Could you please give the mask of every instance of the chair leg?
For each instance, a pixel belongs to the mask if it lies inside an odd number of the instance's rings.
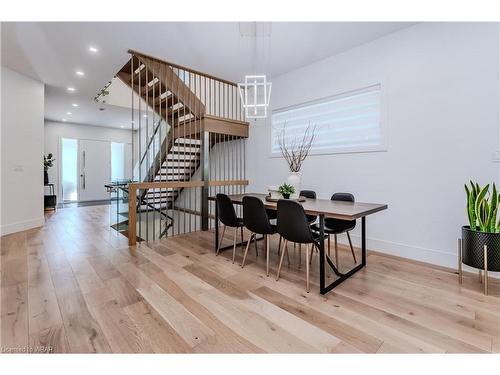
[[[244,250],[244,246],[243,241],[244,243],[243,238],[243,227],[241,227],[241,244],[242,250]]]
[[[250,245],[252,238],[254,235],[254,233],[251,233],[248,241],[246,247],[243,258],[241,265],[242,269],[244,267],[247,255]]]
[[[288,240],[286,243],[285,249],[286,247],[286,252],[288,267],[289,267],[291,263],[290,261],[288,249]]]
[[[328,256],[330,256],[330,234],[327,235],[328,249]]]
[[[306,245],[305,248],[306,246],[306,292],[309,293],[310,289],[310,284],[309,265],[308,259],[309,257],[309,246]],[[311,248],[311,252],[312,254],[312,250]]]
[[[301,253],[302,255],[301,248],[301,244],[299,244],[299,260],[298,269],[301,269],[301,255],[302,257]],[[295,242],[294,244],[294,250],[295,248]]]
[[[283,246],[281,250],[281,255],[279,265],[278,267],[276,281],[278,281],[284,257],[285,252],[287,248],[287,241],[286,238],[283,242]]]
[[[234,229],[234,233],[233,248],[233,253],[232,262],[234,265],[235,261],[236,248],[236,244],[238,229],[236,226]]]
[[[265,235],[266,247],[266,272],[267,278],[269,275],[269,265],[270,259],[269,261],[270,252],[269,239],[269,235]]]
[[[225,235],[226,225],[224,225],[223,228],[223,230],[221,238],[220,238],[216,254],[217,257],[219,255],[219,251],[221,247],[221,245],[223,241],[224,235]]]
[[[347,235],[349,242],[352,255],[355,263],[357,263],[356,257],[354,252],[352,243],[351,238],[349,232],[345,232],[347,233]]]
[[[335,234],[334,237],[335,256],[335,260],[337,269],[338,269],[338,247],[337,238],[337,234]]]
[[[312,244],[311,247],[311,249],[309,257],[309,264],[312,264],[312,259],[314,247],[314,244]]]
[[[255,246],[256,256],[258,256],[258,252],[257,241],[256,235],[254,235],[254,242]]]
[[[278,256],[282,255],[281,254],[281,246],[282,238],[283,237],[279,236],[279,240],[278,251]]]

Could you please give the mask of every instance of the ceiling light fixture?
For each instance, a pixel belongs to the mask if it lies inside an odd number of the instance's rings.
[[[77,107],[80,106],[76,103],[73,103],[72,105],[73,107]]]
[[[92,46],[90,46],[89,49],[89,51],[93,53],[97,53],[98,51],[98,49]]]
[[[67,91],[71,92],[75,92],[75,88],[73,87],[67,87]]]
[[[124,127],[122,124],[121,128],[123,129]]]
[[[265,74],[248,74],[244,76],[244,83],[238,83],[238,89],[243,107],[247,118],[266,118],[268,113],[270,102],[272,83],[268,81]],[[256,73],[260,70],[269,71],[264,67],[259,67],[258,61],[269,60],[270,53],[266,54],[267,58],[258,56],[266,51],[259,52],[258,47],[258,39],[262,39],[262,46],[270,52],[270,42],[272,27],[271,22],[239,22],[240,33],[240,37],[254,39],[254,56],[259,57],[255,59],[253,70]]]
[[[67,121],[64,117],[62,120],[62,122],[66,122]]]
[[[69,115],[72,115],[72,112],[68,112],[65,114]]]
[[[246,75],[244,83],[239,83],[238,87],[242,104],[245,110],[245,116],[248,118],[267,118],[267,112],[270,102],[272,84],[271,82],[267,82],[266,75]]]
[[[146,118],[148,117],[147,114],[144,114],[143,117]]]
[[[82,71],[79,70],[75,72],[76,74],[77,75],[82,77],[86,74]]]

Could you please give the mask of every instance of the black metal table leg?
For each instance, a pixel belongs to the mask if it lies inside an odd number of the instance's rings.
[[[344,274],[339,272],[329,257],[326,257],[327,262],[334,272],[338,277],[337,279],[327,286],[325,286],[325,280],[324,241],[324,217],[322,220],[322,215],[320,215],[320,238],[319,242],[320,258],[320,294],[325,294],[346,280],[360,270],[366,266],[366,226],[365,217],[361,217],[361,241],[362,259],[361,263],[346,273]]]
[[[324,238],[324,215],[319,215],[320,238],[319,240],[320,272],[320,291],[322,295],[325,288],[325,259]]]
[[[362,217],[361,222],[362,220],[361,233],[361,238],[362,244],[361,242],[362,248],[362,265],[365,266],[366,266],[366,227],[365,229],[366,224],[365,221],[366,217]]]

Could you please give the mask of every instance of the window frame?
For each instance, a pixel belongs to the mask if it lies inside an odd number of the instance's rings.
[[[273,136],[273,122],[272,117],[274,114],[327,101],[331,99],[335,99],[349,96],[353,94],[374,88],[378,86],[380,94],[380,112],[379,116],[380,128],[380,134],[381,144],[374,146],[356,146],[339,149],[334,148],[319,150],[311,150],[309,156],[318,155],[353,154],[358,153],[388,152],[387,120],[386,122],[387,113],[385,85],[380,81],[364,85],[359,85],[353,88],[340,90],[332,95],[325,96],[287,106],[277,108],[272,110],[268,134],[269,138],[269,158],[283,158],[280,152],[273,152],[274,139]]]

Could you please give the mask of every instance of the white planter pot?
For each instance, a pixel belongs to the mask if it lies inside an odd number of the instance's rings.
[[[300,193],[301,187],[301,173],[299,172],[291,172],[288,178],[287,179],[286,183],[293,186],[295,190],[295,193],[291,195],[290,196],[291,199],[298,199]]]

